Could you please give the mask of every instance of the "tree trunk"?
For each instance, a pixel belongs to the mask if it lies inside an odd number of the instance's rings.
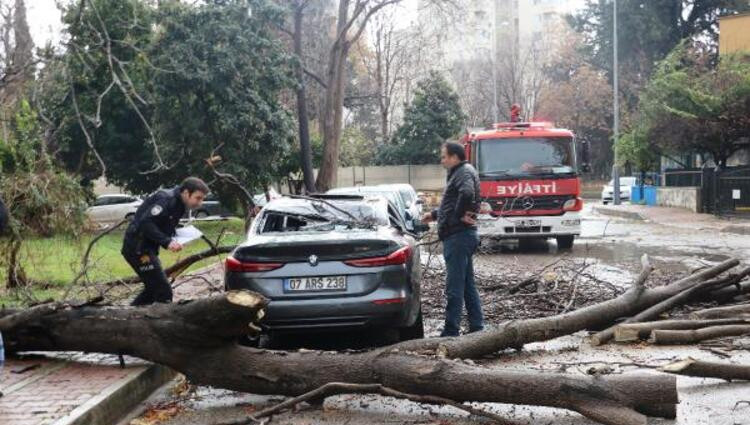
[[[297,89],[297,103],[300,149],[303,177],[306,193],[315,193],[315,185],[309,129],[309,122],[307,108],[306,92],[304,74],[304,58],[302,50],[302,32],[304,9],[303,5],[297,4],[294,10],[294,31],[293,36],[294,50],[299,62],[297,69],[298,88]]]
[[[13,351],[79,351],[129,354],[168,366],[185,374],[192,383],[260,394],[300,395],[332,382],[360,384],[379,384],[405,393],[437,396],[460,402],[492,402],[548,406],[573,410],[602,423],[617,425],[646,425],[646,415],[658,415],[674,419],[677,401],[676,378],[666,375],[628,375],[596,377],[514,370],[490,369],[387,347],[373,351],[353,354],[305,351],[295,352],[278,352],[237,346],[234,339],[247,333],[248,325],[260,319],[267,300],[261,296],[247,291],[231,291],[223,295],[176,304],[159,304],[146,307],[98,307],[39,309],[37,316],[13,321],[14,327],[0,328],[7,337],[7,347]],[[16,312],[0,312],[0,318]]]
[[[339,147],[342,124],[344,85],[346,77],[346,61],[350,45],[347,35],[347,23],[349,19],[349,6],[350,0],[339,0],[339,8],[337,22],[337,38],[330,50],[326,77],[325,100],[325,105],[323,113],[323,156],[315,187],[320,191],[324,192],[336,186],[339,157]]]

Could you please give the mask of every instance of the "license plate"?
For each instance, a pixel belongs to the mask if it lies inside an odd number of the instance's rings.
[[[520,220],[516,222],[516,226],[519,227],[537,227],[541,226],[541,220]]]
[[[336,291],[346,291],[347,287],[347,283],[346,276],[324,276],[320,277],[289,278],[284,280],[284,292],[313,292]]]

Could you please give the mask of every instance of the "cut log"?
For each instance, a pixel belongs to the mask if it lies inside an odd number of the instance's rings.
[[[664,372],[686,376],[714,378],[723,379],[728,381],[737,380],[750,380],[750,366],[700,361],[689,357],[689,358],[663,366],[660,370]]]
[[[750,318],[746,319],[726,319],[704,320],[670,320],[647,322],[637,323],[621,324],[614,327],[614,340],[617,342],[630,342],[648,339],[652,331],[657,330],[688,330],[704,328],[714,326],[742,324],[750,325]]]
[[[710,319],[733,318],[750,318],[750,303],[737,305],[720,307],[696,311],[691,313],[690,317],[694,319]]]
[[[661,314],[675,307],[686,303],[698,294],[703,293],[712,289],[718,289],[737,283],[750,274],[750,267],[749,267],[736,274],[720,278],[708,280],[697,284],[664,300],[625,320],[622,324],[642,322],[655,319]],[[614,335],[614,326],[593,335],[590,342],[594,345],[599,345],[608,342]]]
[[[657,345],[668,345],[691,344],[697,343],[705,340],[726,337],[750,334],[750,325],[726,325],[722,326],[716,326],[693,330],[656,330],[652,331],[648,342]]]
[[[279,352],[242,347],[235,343],[237,336],[245,334],[249,324],[258,320],[267,301],[261,296],[245,291],[233,291],[222,295],[183,303],[154,305],[146,307],[87,307],[54,310],[6,330],[7,347],[14,351],[79,351],[128,354],[168,366],[186,375],[192,383],[260,394],[300,395],[333,382],[360,384],[379,384],[403,393],[441,397],[459,402],[491,402],[548,406],[573,410],[602,423],[616,425],[646,425],[646,415],[655,413],[674,418],[677,400],[676,377],[667,375],[582,376],[531,371],[489,369],[454,360],[443,359],[407,352],[393,346],[362,353],[298,352]]]

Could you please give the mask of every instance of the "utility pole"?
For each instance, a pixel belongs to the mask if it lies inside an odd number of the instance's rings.
[[[618,73],[618,46],[617,13],[617,0],[613,0],[613,87],[614,124],[613,127],[613,146],[614,156],[612,173],[613,179],[613,205],[621,205],[620,192],[620,188],[619,169],[617,163],[617,151],[616,146],[619,136],[619,96]]]

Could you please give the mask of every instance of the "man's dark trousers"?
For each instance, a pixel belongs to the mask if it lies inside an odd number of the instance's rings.
[[[465,303],[469,322],[469,332],[475,332],[483,329],[483,318],[480,299],[475,285],[473,265],[473,256],[479,245],[479,237],[476,229],[467,229],[450,235],[443,240],[443,254],[446,264],[447,276],[445,289],[447,301],[445,324],[442,336],[458,336],[460,328],[463,307]]]
[[[152,304],[157,302],[162,303],[168,303],[172,302],[173,295],[170,283],[161,265],[159,258],[156,254],[149,254],[145,253],[142,255],[124,255],[127,261],[144,283],[144,288],[130,305],[136,306]]]

